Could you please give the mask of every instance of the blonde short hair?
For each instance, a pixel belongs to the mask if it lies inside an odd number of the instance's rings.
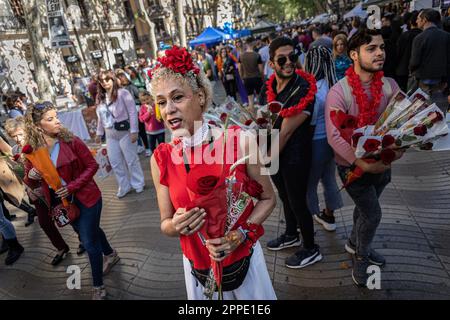
[[[12,134],[19,129],[25,129],[25,121],[24,117],[20,116],[15,118],[9,119],[7,119],[5,123],[5,130],[8,135],[10,136],[14,135]]]

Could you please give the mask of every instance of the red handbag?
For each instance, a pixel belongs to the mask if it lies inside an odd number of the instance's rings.
[[[51,209],[51,216],[58,226],[59,227],[63,227],[71,223],[72,223],[78,219],[80,215],[80,211],[78,207],[73,202],[69,202],[69,206],[64,206],[62,203]]]

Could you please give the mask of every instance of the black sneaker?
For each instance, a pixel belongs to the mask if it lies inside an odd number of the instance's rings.
[[[316,221],[323,226],[324,229],[331,232],[336,230],[335,217],[333,216],[326,215],[324,211],[322,211],[320,215],[315,215],[313,216]]]
[[[345,249],[349,254],[354,255],[356,254],[356,245],[351,242],[349,238],[347,242],[345,245]]]
[[[287,258],[285,262],[285,263],[288,268],[299,269],[313,264],[321,260],[322,260],[322,256],[320,252],[319,247],[318,245],[315,245],[314,249],[307,249],[303,248],[299,250],[293,255]]]
[[[287,248],[301,245],[301,241],[300,240],[299,235],[290,235],[282,234],[277,238],[272,240],[267,243],[267,248],[270,250],[276,251]]]
[[[371,248],[369,252],[368,261],[369,259],[370,264],[371,264],[383,267],[386,263],[386,261],[384,257],[373,249]],[[356,245],[353,244],[349,239],[346,244],[345,246],[345,250],[350,254],[355,255],[356,253]]]
[[[352,278],[355,284],[359,287],[367,287],[367,281],[369,276],[367,272],[367,269],[370,265],[368,258],[364,257],[360,257],[356,255],[353,255],[353,263]]]
[[[382,267],[386,264],[386,259],[380,254],[373,249],[371,248],[369,252],[369,262],[374,265],[376,265]]]

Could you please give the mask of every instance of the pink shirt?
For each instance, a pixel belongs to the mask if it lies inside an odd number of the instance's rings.
[[[143,104],[140,108],[139,114],[139,118],[140,122],[144,123],[145,125],[146,132],[150,134],[155,134],[164,132],[165,128],[164,127],[164,123],[157,120],[155,114],[155,107],[156,106],[152,105],[153,114],[149,112],[148,106]]]
[[[325,108],[325,118],[328,143],[331,146],[335,153],[335,159],[338,164],[344,166],[349,166],[354,163],[356,159],[353,148],[340,135],[339,131],[333,124],[330,118],[330,112],[334,109],[339,109],[350,115],[356,116],[360,113],[354,96],[350,106],[347,106],[345,100],[343,90],[341,84],[337,82],[330,90],[327,96]],[[392,92],[391,96],[387,97],[383,94],[378,111],[378,117],[385,110],[392,96],[400,90],[394,79],[390,78],[384,78],[388,80],[391,86]],[[363,83],[363,87],[370,100],[371,99],[370,88],[370,82],[366,83]]]

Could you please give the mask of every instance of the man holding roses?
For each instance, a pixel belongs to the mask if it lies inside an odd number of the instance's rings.
[[[348,69],[345,77],[332,87],[327,97],[325,112],[328,142],[334,150],[339,174],[345,184],[346,173],[358,166],[364,173],[362,177],[345,187],[356,206],[353,215],[353,229],[345,247],[346,251],[353,255],[353,267],[352,278],[358,286],[366,286],[368,277],[367,269],[371,263],[382,267],[385,263],[385,258],[370,247],[373,240],[382,215],[379,199],[382,192],[391,179],[391,172],[390,165],[384,164],[382,160],[367,163],[362,159],[357,159],[350,143],[342,137],[340,132],[331,119],[330,113],[336,109],[358,118],[357,128],[374,124],[385,109],[390,99],[399,89],[397,84],[393,79],[383,77],[382,71],[385,59],[385,47],[383,39],[378,30],[369,30],[365,29],[360,31],[351,38],[349,45],[349,55],[353,61],[353,66]],[[403,151],[395,151],[395,161],[402,156]]]

